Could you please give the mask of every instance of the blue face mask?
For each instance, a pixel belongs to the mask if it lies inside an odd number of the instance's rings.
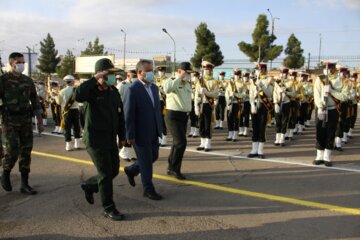
[[[155,81],[154,73],[152,72],[146,72],[145,80],[152,83]]]
[[[109,86],[115,85],[116,81],[116,76],[113,74],[107,76],[106,84]]]

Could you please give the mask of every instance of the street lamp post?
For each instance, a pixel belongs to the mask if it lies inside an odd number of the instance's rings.
[[[279,20],[281,19],[277,17],[273,17],[273,16],[269,8],[267,10],[269,13],[271,17],[272,23],[272,27],[271,36],[274,36],[275,20]],[[270,70],[272,67],[272,60],[270,60]]]
[[[168,35],[172,40],[174,44],[174,56],[173,69],[173,73],[175,76],[176,66],[176,45],[175,41],[171,35],[169,34],[165,28],[163,28],[162,31]]]
[[[125,62],[126,58],[126,33],[122,28],[121,31],[122,32],[124,33],[124,40],[123,55],[123,70],[125,71],[126,66]]]

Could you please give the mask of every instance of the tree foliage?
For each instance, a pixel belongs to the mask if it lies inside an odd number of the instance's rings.
[[[304,64],[305,59],[303,55],[303,50],[301,47],[301,42],[296,38],[294,34],[291,34],[288,40],[286,49],[285,50],[285,54],[288,56],[284,59],[283,64],[285,67],[294,69],[297,68],[301,68]]]
[[[207,24],[202,22],[202,23],[198,24],[200,25],[195,29],[196,41],[197,44],[195,52],[192,58],[191,59],[192,65],[197,68],[201,67],[201,62],[204,60],[208,61],[212,63],[216,66],[223,64],[223,61],[224,57],[222,53],[218,44],[216,43],[215,38],[215,34],[211,32],[208,28]]]
[[[51,33],[48,33],[46,38],[41,41],[40,42],[40,54],[41,54],[38,60],[40,65],[36,66],[41,70],[39,71],[49,74],[54,73],[56,72],[56,68],[61,59],[58,56],[58,52],[55,48],[55,44],[53,39],[50,34]]]
[[[248,43],[241,41],[238,45],[239,49],[247,56],[249,57],[251,61],[255,62],[259,60],[259,46],[260,48],[260,61],[266,62],[270,60],[273,60],[278,57],[281,53],[284,48],[280,45],[274,45],[273,43],[276,39],[276,35],[271,35],[268,30],[269,25],[269,21],[267,19],[266,15],[262,14],[258,16],[256,25],[254,30],[252,34],[253,43]]]
[[[60,78],[62,78],[67,75],[70,74],[74,74],[75,61],[75,57],[71,51],[69,50],[67,50],[66,54],[63,59],[62,58],[61,64],[57,69],[57,73]]]
[[[100,43],[99,37],[96,37],[96,38],[93,43],[91,42],[89,42],[87,48],[83,51],[81,52],[81,56],[92,56],[107,55],[107,52],[104,52],[104,45]]]

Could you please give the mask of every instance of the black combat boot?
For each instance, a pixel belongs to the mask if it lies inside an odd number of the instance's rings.
[[[21,185],[20,192],[26,194],[33,195],[37,194],[37,190],[36,192],[32,187],[31,188],[28,184],[29,173],[21,173]]]
[[[8,192],[12,191],[12,187],[10,179],[10,171],[4,170],[1,178],[1,184],[4,190]]]

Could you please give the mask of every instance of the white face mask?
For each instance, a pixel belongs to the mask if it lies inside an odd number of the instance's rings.
[[[158,73],[160,77],[164,76],[165,75],[163,71],[159,71]]]
[[[138,78],[131,78],[131,82],[133,82]]]
[[[325,75],[329,75],[330,73],[330,71],[328,71],[325,69],[323,69],[323,74]]]
[[[286,78],[287,77],[286,73],[281,73],[281,78]]]
[[[245,82],[248,82],[249,80],[249,76],[248,78],[247,76],[243,78]]]
[[[224,76],[220,75],[219,78],[220,80],[224,80]]]
[[[191,80],[191,79],[190,75],[187,74],[184,79],[186,82],[190,82]]]
[[[255,74],[256,76],[260,76],[260,70],[256,69],[258,70],[255,70]]]
[[[239,80],[239,76],[238,75],[234,75],[234,79],[237,80]]]
[[[210,71],[208,70],[204,70],[204,74],[205,76],[210,74]]]
[[[25,68],[23,63],[19,63],[21,64],[15,64],[15,72],[20,73],[22,73],[24,71],[24,67]]]
[[[198,80],[198,77],[193,77],[192,80],[194,82]]]

